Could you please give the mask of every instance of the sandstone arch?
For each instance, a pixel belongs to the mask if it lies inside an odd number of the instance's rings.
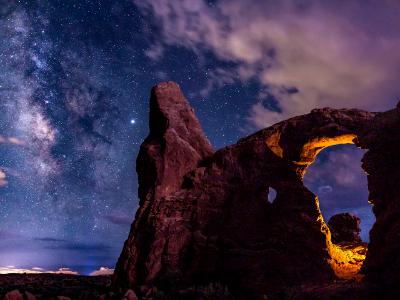
[[[396,155],[400,149],[399,113],[397,109],[379,114],[352,109],[317,109],[308,114],[284,121],[240,140],[235,144],[214,152],[202,131],[193,111],[175,83],[167,82],[153,87],[150,108],[150,133],[142,145],[137,161],[140,206],[116,268],[114,286],[122,289],[133,288],[140,295],[151,294],[156,288],[172,293],[190,286],[219,282],[229,287],[233,293],[245,293],[249,295],[261,295],[283,286],[327,281],[335,277],[331,259],[341,257],[331,246],[327,229],[322,219],[316,198],[303,184],[302,177],[306,169],[321,149],[334,144],[352,143],[369,150],[363,160],[363,167],[368,174],[370,195],[377,221],[371,233],[370,251],[364,268],[368,278],[380,279],[388,273],[400,275],[400,271],[384,266],[387,260],[399,256],[400,250],[399,192],[395,188],[400,176],[399,160]],[[274,203],[265,201],[270,186],[278,192]],[[389,170],[393,176],[386,181],[381,176]],[[388,238],[397,243],[388,244]],[[400,266],[400,259],[395,265]]]

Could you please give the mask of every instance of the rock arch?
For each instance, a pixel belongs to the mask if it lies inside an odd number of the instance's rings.
[[[399,256],[400,242],[399,200],[399,192],[394,189],[400,176],[399,160],[396,154],[400,147],[399,134],[399,113],[397,109],[379,114],[352,109],[315,109],[311,113],[286,120],[240,140],[235,144],[214,152],[204,134],[196,117],[177,84],[167,81],[153,88],[150,103],[150,133],[142,145],[137,161],[140,206],[115,271],[114,286],[122,289],[133,288],[140,295],[151,295],[155,288],[172,293],[184,288],[216,282],[226,285],[234,293],[245,293],[249,295],[261,295],[283,286],[328,281],[335,277],[335,264],[342,259],[330,242],[329,233],[320,213],[316,196],[303,186],[302,178],[307,167],[324,147],[344,143],[352,143],[369,150],[363,160],[363,167],[368,174],[370,195],[377,221],[371,233],[370,251],[364,268],[368,278],[381,278],[391,272],[399,276],[400,272],[383,265],[388,259]],[[278,192],[274,203],[265,201],[270,186]],[[388,169],[394,177],[385,182],[381,177]],[[395,245],[388,244],[387,238],[398,241]]]

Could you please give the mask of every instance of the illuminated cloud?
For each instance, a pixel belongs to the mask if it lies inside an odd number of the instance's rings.
[[[92,272],[91,274],[90,272],[90,276],[101,276],[112,275],[114,273],[114,269],[112,269],[105,267],[99,267],[101,268],[97,270]]]
[[[0,135],[0,144],[9,144],[18,145],[20,146],[25,145],[25,142],[22,140],[16,137],[8,137]]]
[[[43,269],[37,268],[27,269],[21,268],[17,268],[13,266],[7,266],[5,267],[0,267],[0,274],[8,274],[13,273],[24,274],[22,273],[30,274],[34,274],[43,273],[42,270]]]
[[[258,99],[254,99],[248,117],[249,123],[259,129],[292,116],[309,112],[312,108],[329,106],[337,108],[352,107],[373,110],[382,110],[392,107],[400,91],[396,81],[399,71],[400,59],[397,54],[400,49],[400,34],[393,29],[400,25],[399,18],[385,18],[386,22],[380,22],[379,18],[389,11],[400,13],[400,4],[391,1],[375,4],[371,2],[360,5],[355,1],[333,5],[329,2],[313,1],[238,1],[221,1],[211,5],[201,0],[186,0],[182,1],[134,1],[144,13],[152,15],[160,26],[163,36],[164,47],[176,45],[191,49],[201,57],[210,52],[220,60],[230,62],[236,66],[223,76],[211,76],[203,91],[203,95],[210,92],[211,88],[220,86],[222,82],[229,84],[236,80],[245,83],[254,78],[260,85],[260,94]],[[155,60],[164,53],[158,41],[148,51]],[[265,105],[265,94],[277,100],[279,111],[273,111]]]
[[[60,268],[56,271],[47,271],[42,273],[47,273],[62,274],[75,275],[79,275],[79,273],[70,269],[71,268]]]
[[[48,270],[42,269],[44,268],[34,267],[29,269],[27,268],[19,268],[12,266],[7,266],[5,267],[0,267],[0,274],[36,274],[45,273],[58,274],[79,275],[79,273],[68,268],[61,268],[55,271]]]

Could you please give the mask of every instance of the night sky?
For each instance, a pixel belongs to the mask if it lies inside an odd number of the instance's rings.
[[[151,87],[160,81],[171,80],[178,82],[193,106],[210,141],[217,148],[234,143],[241,137],[292,116],[309,112],[312,108],[329,106],[337,108],[350,107],[379,111],[394,107],[400,94],[398,82],[400,75],[400,3],[393,1],[289,1],[212,1],[190,0],[175,1],[151,0],[126,1],[52,0],[30,1],[0,0],[0,272],[10,266],[29,269],[37,267],[52,271],[64,267],[87,275],[103,266],[113,268],[127,235],[138,204],[135,162],[139,147],[148,131],[148,98]],[[306,175],[305,184],[320,197],[322,211],[326,217],[340,211],[351,211],[363,217],[363,239],[368,240],[368,227],[374,222],[367,199],[366,177],[360,168],[361,150],[351,145],[334,147],[322,153]]]

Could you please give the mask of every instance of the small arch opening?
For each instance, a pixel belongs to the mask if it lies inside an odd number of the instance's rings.
[[[273,188],[271,187],[269,187],[268,192],[267,201],[272,204],[276,199],[277,195],[277,191]]]
[[[366,151],[358,148],[352,144],[331,146],[320,152],[312,164],[308,167],[303,179],[305,186],[317,196],[321,212],[327,228],[328,240],[331,257],[331,265],[338,277],[345,279],[354,278],[358,276],[366,255],[369,238],[369,232],[375,220],[372,208],[368,201],[367,177],[361,166],[361,160]]]

